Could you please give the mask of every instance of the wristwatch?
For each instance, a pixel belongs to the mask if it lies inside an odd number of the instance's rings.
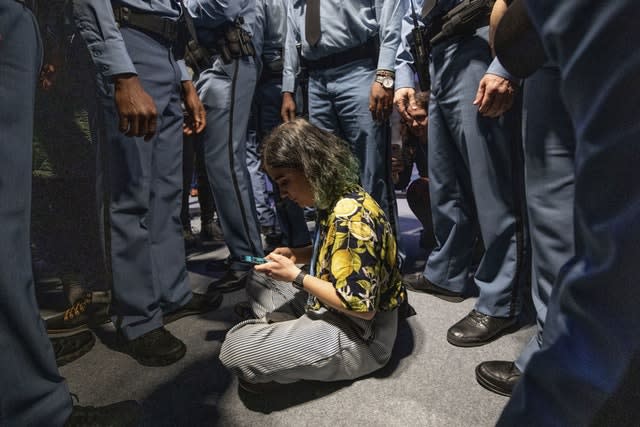
[[[394,73],[390,71],[384,70],[377,70],[376,75],[375,82],[379,83],[386,89],[392,89],[394,85]]]
[[[303,283],[304,277],[308,274],[301,270],[300,272],[293,281],[292,284],[294,287],[300,290],[304,290],[304,286]]]

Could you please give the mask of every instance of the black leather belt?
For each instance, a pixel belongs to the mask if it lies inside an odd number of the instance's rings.
[[[152,34],[158,36],[171,44],[177,40],[181,23],[176,20],[172,20],[155,15],[122,6],[117,6],[113,8],[115,20],[121,26],[135,28]]]
[[[332,54],[316,60],[309,60],[302,57],[302,60],[309,71],[316,70],[321,70],[333,68],[359,60],[366,59],[372,59],[377,60],[378,52],[378,44],[374,38],[371,38],[365,43],[345,51]]]

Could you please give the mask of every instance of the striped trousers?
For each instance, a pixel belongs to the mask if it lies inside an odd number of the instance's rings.
[[[241,322],[229,331],[222,346],[220,357],[222,364],[239,377],[249,382],[258,383],[268,382],[291,383],[300,380],[335,381],[353,379],[366,375],[383,367],[390,358],[397,332],[397,310],[390,312],[380,312],[370,321],[357,319],[323,308],[316,310],[305,309],[308,294],[293,287],[290,283],[275,281],[262,274],[254,272],[249,279],[246,289],[252,309],[259,318]]]

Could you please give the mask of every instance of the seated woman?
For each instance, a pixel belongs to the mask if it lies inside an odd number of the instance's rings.
[[[282,196],[292,200],[301,206],[314,206],[318,213],[314,245],[304,248],[278,248],[266,257],[268,262],[256,267],[246,286],[250,304],[256,318],[238,324],[229,331],[222,346],[219,360],[239,378],[241,386],[249,391],[259,391],[253,384],[270,382],[289,383],[301,380],[333,381],[359,378],[382,367],[389,361],[397,332],[398,306],[407,298],[398,268],[395,236],[381,208],[358,184],[358,165],[347,144],[339,138],[310,124],[301,118],[280,126],[264,141],[263,164],[268,174],[278,185]],[[306,274],[295,264],[310,264],[310,273]]]

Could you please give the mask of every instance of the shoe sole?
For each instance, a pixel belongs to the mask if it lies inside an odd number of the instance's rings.
[[[57,366],[60,367],[72,362],[81,357],[90,351],[94,346],[96,341],[95,336],[91,334],[92,339],[82,346],[75,351],[64,356],[62,356],[56,359]]]
[[[499,387],[484,378],[483,376],[479,375],[479,367],[476,367],[475,373],[476,379],[479,385],[488,390],[494,393],[507,397],[511,397],[512,392]]]
[[[505,335],[514,332],[520,328],[517,322],[515,324],[507,327],[501,330],[497,333],[486,340],[482,341],[470,342],[460,342],[450,338],[447,333],[447,341],[452,345],[459,347],[469,348],[470,347],[477,347],[485,345],[492,342]]]
[[[219,308],[223,300],[222,293],[212,304],[208,305],[206,310],[196,310],[180,309],[173,313],[169,313],[163,317],[163,321],[164,325],[169,324],[185,317],[201,314],[207,313],[215,310]]]

